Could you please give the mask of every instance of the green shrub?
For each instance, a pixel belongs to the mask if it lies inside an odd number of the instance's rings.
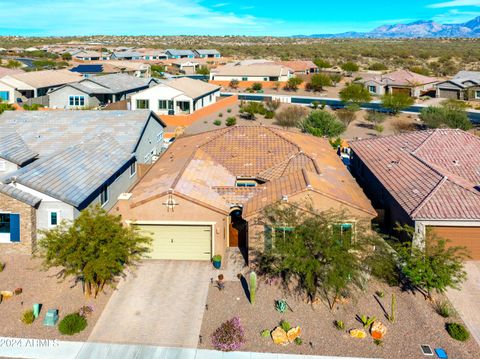
[[[303,340],[299,337],[297,337],[296,339],[295,337],[294,343],[297,345],[301,345],[303,344]]]
[[[470,335],[468,331],[462,324],[456,323],[447,323],[445,326],[447,331],[452,338],[461,341],[465,341],[469,339]]]
[[[262,86],[263,87],[261,83],[254,83],[252,86],[252,90],[257,91],[258,91],[262,90]]]
[[[273,111],[266,111],[265,115],[265,119],[273,119],[275,116],[275,112]]]
[[[388,68],[385,64],[377,62],[370,65],[368,69],[374,71],[383,71],[388,70]]]
[[[223,117],[223,113],[219,113],[218,117],[221,117],[219,118]]]
[[[282,320],[280,323],[280,327],[286,332],[287,332],[292,328],[291,324],[287,321],[286,320]]]
[[[1,262],[0,263],[0,272],[4,272],[3,271],[5,267],[5,263]]]
[[[229,108],[228,110],[227,108],[227,113],[231,113],[232,111],[233,110]]]
[[[266,329],[265,329],[261,332],[261,336],[264,337],[269,337],[271,334],[270,330]]]
[[[218,119],[216,120],[212,123],[216,126],[219,126],[223,123]]]
[[[23,314],[21,319],[23,323],[29,325],[33,323],[35,319],[34,315],[33,310],[26,310]]]
[[[456,311],[448,301],[449,300],[442,300],[444,301],[435,302],[434,304],[434,308],[436,312],[436,313],[445,318],[447,318],[452,316],[456,314]]]
[[[335,328],[339,330],[343,330],[345,327],[345,325],[343,321],[339,320],[335,320],[334,323]]]
[[[87,321],[84,317],[77,313],[73,313],[64,317],[59,324],[59,330],[61,334],[68,335],[72,335],[80,332],[84,330],[87,326]]]
[[[226,126],[232,126],[236,124],[236,122],[237,122],[235,117],[228,117],[225,122]]]

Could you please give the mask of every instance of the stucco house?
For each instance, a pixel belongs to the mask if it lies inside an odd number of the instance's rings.
[[[66,70],[46,70],[42,71],[36,71],[13,74],[8,74],[0,78],[0,95],[3,101],[10,103],[22,102],[28,99],[46,95],[51,90],[59,87],[68,83],[76,82],[82,79],[82,75]]]
[[[403,93],[416,98],[427,95],[435,96],[435,85],[439,82],[438,78],[422,75],[406,70],[400,70],[384,74],[363,74],[361,79],[354,82],[360,83],[367,87],[372,95],[376,95],[381,96],[387,94]]]
[[[431,230],[438,236],[451,241],[451,245],[464,246],[468,248],[473,259],[480,259],[480,138],[470,133],[454,129],[437,129],[356,141],[350,143],[353,154],[351,165],[353,173],[375,206],[382,215],[385,228],[392,230],[397,222],[415,227],[417,245],[424,246],[427,231]]]
[[[34,251],[39,229],[48,229],[54,227],[63,220],[74,220],[81,210],[93,204],[99,204],[107,210],[111,209],[120,195],[128,191],[162,151],[164,123],[154,114],[148,111],[48,111],[46,112],[8,112],[0,116],[0,251],[30,254]]]
[[[220,95],[220,87],[209,83],[184,77],[167,81],[135,94],[131,98],[131,110],[142,109],[148,109],[162,115],[183,115],[190,114],[200,109],[216,102],[216,100]]]
[[[188,58],[192,59],[195,58],[195,54],[193,51],[189,50],[180,50],[172,49],[168,49],[165,51],[169,58],[174,59],[181,59]]]
[[[242,65],[229,65],[221,66],[211,70],[210,76],[210,80],[215,81],[227,81],[236,80],[241,81],[264,82],[270,81],[287,82],[293,75],[293,70],[281,65],[266,63],[262,64]]]
[[[195,55],[195,57],[200,58],[220,58],[221,56],[220,52],[214,49],[199,49],[193,51]]]
[[[158,83],[156,79],[152,78],[141,78],[121,73],[119,74],[112,74],[100,76],[89,77],[77,82],[64,85],[49,92],[49,107],[53,108],[68,109],[78,109],[102,106],[107,104],[129,99],[134,94]]]
[[[297,75],[303,75],[314,74],[319,72],[319,68],[316,64],[309,60],[292,60],[290,61],[277,61],[276,63],[278,64],[286,67],[292,69],[294,74]]]
[[[462,100],[469,101],[480,101],[480,71],[459,71],[452,79],[441,82],[436,85],[437,97],[441,98]]]
[[[319,211],[331,210],[346,211],[349,223],[342,224],[346,230],[355,231],[355,225],[360,221],[369,222],[377,215],[369,201],[334,151],[326,139],[265,126],[234,126],[232,127],[180,138],[174,142],[133,189],[130,193],[123,195],[110,213],[120,214],[125,223],[138,226],[153,237],[153,250],[149,256],[158,259],[198,260],[210,260],[215,253],[224,256],[228,248],[239,249],[247,262],[259,251],[273,244],[263,236],[265,229],[256,220],[266,206],[279,202],[293,205],[310,203]]]

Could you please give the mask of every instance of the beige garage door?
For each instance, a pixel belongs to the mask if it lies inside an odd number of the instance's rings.
[[[210,226],[180,225],[138,225],[144,232],[153,238],[152,247],[152,252],[149,253],[150,258],[155,259],[192,260],[211,260],[212,235]]]
[[[457,90],[444,89],[440,89],[439,93],[439,97],[441,98],[454,99],[459,99],[460,95],[460,92]]]
[[[447,227],[439,226],[434,227],[428,227],[440,238],[446,239],[450,241],[448,244],[450,246],[459,246],[466,247],[472,260],[480,260],[480,227],[457,227],[451,226]]]

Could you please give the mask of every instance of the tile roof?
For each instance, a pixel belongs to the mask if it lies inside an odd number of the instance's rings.
[[[4,134],[0,134],[0,157],[6,160],[16,164],[20,166],[36,158],[38,154],[30,149],[19,134],[15,132]]]
[[[451,129],[436,129],[380,138],[355,141],[350,144],[354,152],[366,165],[406,212],[414,219],[434,219],[445,220],[480,219],[480,193],[478,189],[480,182],[480,138],[464,131]]]
[[[189,50],[180,50],[172,49],[168,49],[165,51],[171,55],[178,56],[194,56],[194,55],[193,51]]]
[[[168,86],[176,89],[181,91],[189,97],[195,99],[209,93],[219,90],[221,86],[214,85],[204,81],[192,79],[187,77],[178,78],[163,83]]]
[[[219,51],[218,51],[214,49],[198,49],[194,51],[201,55],[218,55],[220,54]]]
[[[182,195],[219,210],[223,213],[227,213],[232,205],[245,204],[244,214],[252,214],[266,205],[281,200],[283,195],[289,195],[308,190],[313,190],[372,215],[376,215],[370,203],[334,151],[327,140],[307,135],[276,129],[271,127],[255,126],[236,126],[181,138],[174,142],[132,191],[131,204],[134,207],[160,197],[172,190],[178,195]],[[235,187],[238,178],[257,179],[259,183],[256,187]]]
[[[363,78],[364,81],[374,81],[386,85],[413,86],[418,86],[428,84],[433,84],[440,81],[439,79],[432,77],[422,75],[412,72],[408,70],[399,70],[381,75],[365,75]]]
[[[24,72],[23,70],[19,69],[13,69],[2,67],[0,67],[0,78],[6,76],[6,75],[19,74]]]
[[[220,76],[259,76],[276,77],[286,75],[288,74],[288,69],[284,66],[273,64],[254,64],[250,65],[246,65],[224,66],[218,67],[212,70],[212,74]]]
[[[8,185],[0,183],[0,193],[1,193],[24,203],[33,207],[37,206],[41,201],[41,199],[37,197],[19,189],[11,185]]]
[[[306,60],[308,61],[302,60],[294,60],[292,61],[278,61],[277,63],[281,65],[289,68],[296,72],[299,71],[304,71],[309,70],[313,68],[319,68],[312,61]]]
[[[11,82],[10,78],[14,80],[19,81],[28,85],[34,88],[39,88],[59,86],[68,83],[79,81],[82,77],[80,74],[72,72],[68,70],[45,70],[41,71],[34,71],[15,74],[8,75],[0,80],[6,82]]]
[[[81,91],[88,94],[114,94],[143,89],[148,87],[150,82],[156,82],[156,80],[151,78],[141,78],[123,73],[115,73],[111,74],[86,78],[78,82],[72,83],[64,86],[70,86],[76,88]],[[58,91],[60,88],[53,91]]]

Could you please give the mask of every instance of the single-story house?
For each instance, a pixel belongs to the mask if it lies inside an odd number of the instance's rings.
[[[145,51],[141,51],[143,61],[144,60],[150,61],[155,60],[164,60],[168,59],[168,56],[165,51],[161,50],[143,50]]]
[[[437,129],[356,141],[350,143],[353,154],[351,166],[354,175],[384,219],[385,229],[394,229],[396,222],[414,227],[417,235],[416,244],[423,245],[429,229],[440,237],[450,240],[452,245],[465,246],[470,250],[473,259],[480,259],[480,138],[470,133],[455,129]]]
[[[195,58],[195,53],[190,50],[181,50],[171,49],[167,49],[166,52],[169,58],[174,59],[193,58]]]
[[[470,101],[480,101],[480,71],[459,71],[452,79],[438,83],[436,86],[437,97],[442,98]]]
[[[297,75],[305,75],[317,73],[319,72],[319,70],[318,66],[313,63],[312,61],[306,60],[295,60],[291,61],[277,61],[276,63],[278,64],[286,67],[292,69],[294,74]]]
[[[23,102],[27,99],[46,95],[48,91],[69,83],[76,82],[83,78],[80,74],[71,72],[68,70],[45,70],[43,71],[36,71],[13,74],[9,74],[0,78],[0,97],[9,103]]]
[[[195,55],[195,57],[202,58],[220,58],[221,56],[220,52],[214,49],[199,49],[193,51]]]
[[[53,108],[68,109],[75,109],[102,106],[111,103],[129,99],[133,94],[146,89],[158,83],[156,79],[150,78],[140,78],[126,74],[121,73],[85,78],[78,82],[67,84],[54,90],[49,93],[49,107]]]
[[[354,233],[356,224],[360,221],[369,222],[377,215],[369,201],[334,151],[326,139],[265,126],[234,126],[227,128],[179,138],[163,154],[132,191],[121,198],[110,212],[114,214],[120,214],[125,222],[137,226],[153,236],[153,249],[149,256],[158,259],[197,260],[210,260],[215,253],[224,256],[229,247],[240,248],[247,262],[256,252],[272,245],[271,237],[265,238],[264,232],[277,229],[266,228],[258,223],[258,217],[266,206],[276,203],[304,205],[310,203],[318,211],[335,210],[347,212],[348,223],[338,223],[341,227]]]
[[[113,60],[141,60],[143,59],[143,55],[139,52],[133,51],[116,51],[111,54],[110,59]]]
[[[435,85],[439,82],[438,78],[422,75],[406,70],[400,70],[384,74],[363,74],[361,79],[355,82],[360,83],[367,87],[372,95],[376,95],[381,96],[387,94],[403,93],[416,98],[426,95],[430,95],[434,96],[435,90]]]
[[[93,204],[100,204],[105,210],[110,210],[122,193],[127,192],[138,180],[141,172],[145,171],[162,151],[164,123],[154,114],[149,111],[81,111],[9,112],[0,116],[0,252],[32,253],[35,249],[35,244],[39,229],[51,229],[64,220],[74,220],[81,210]]]
[[[71,54],[72,58],[83,61],[97,61],[105,59],[109,59],[110,55],[107,53],[103,53],[100,51],[96,51],[80,50],[82,51],[78,51],[73,54]]]
[[[144,91],[134,94],[131,98],[131,110],[142,109],[148,109],[155,112],[160,115],[183,115],[190,114],[202,108],[215,103],[220,94],[220,86],[215,85],[199,80],[184,77],[163,82]]]
[[[143,77],[147,78],[151,77],[151,65],[140,62],[130,61],[108,60],[110,61],[105,61],[100,63],[106,66],[106,68],[114,70],[117,72],[126,73],[138,77]],[[106,72],[114,72],[109,70]]]
[[[287,82],[293,75],[293,70],[281,65],[265,63],[266,64],[239,65],[227,66],[221,66],[211,70],[210,76],[210,80],[219,81],[228,81],[235,80],[242,81],[265,82],[270,81]]]
[[[112,73],[121,73],[122,71],[121,70],[105,64],[96,63],[94,64],[81,64],[74,67],[70,69],[70,71],[82,74],[83,77],[87,77],[87,78],[92,76],[101,75]]]

